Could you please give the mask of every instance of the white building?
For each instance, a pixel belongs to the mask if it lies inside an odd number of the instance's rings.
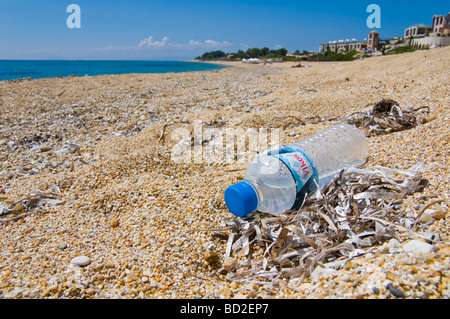
[[[327,44],[320,44],[319,47],[319,52],[324,52],[328,51],[337,52],[346,52],[354,50],[359,50],[357,51],[363,50],[367,48],[367,42],[361,42],[354,39],[351,40],[347,39],[348,40],[331,41]]]
[[[446,14],[448,15],[437,15],[433,16],[433,21],[432,32],[435,33],[450,34],[450,13]]]
[[[414,37],[421,36],[426,36],[430,33],[433,32],[433,27],[429,27],[423,24],[417,24],[405,29],[404,34],[404,38]]]

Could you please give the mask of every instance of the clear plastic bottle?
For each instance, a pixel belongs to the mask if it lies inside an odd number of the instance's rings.
[[[368,154],[368,142],[363,133],[354,126],[349,124],[338,124],[310,137],[271,153],[257,157],[248,166],[244,180],[227,188],[224,195],[226,204],[230,212],[239,217],[245,218],[254,211],[259,211],[276,215],[283,213],[289,210],[299,208],[304,202],[306,197],[313,195],[328,184],[337,173],[346,168],[359,166],[363,164]]]

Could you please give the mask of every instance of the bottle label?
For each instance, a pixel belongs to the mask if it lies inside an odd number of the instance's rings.
[[[318,172],[311,159],[307,154],[300,149],[294,148],[288,146],[275,152],[268,154],[277,157],[289,168],[296,182],[297,190],[297,195],[295,203],[291,209],[299,208],[304,202],[306,198],[317,191],[318,181]]]

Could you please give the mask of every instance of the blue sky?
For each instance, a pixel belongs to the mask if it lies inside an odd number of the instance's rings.
[[[362,41],[370,30],[365,22],[370,14],[366,10],[369,4],[378,4],[381,10],[381,27],[379,31],[382,39],[402,36],[405,28],[418,23],[430,25],[434,14],[447,14],[450,10],[449,1],[358,0],[346,1],[324,0],[320,1],[246,0],[213,1],[199,0],[186,1],[176,0],[123,1],[113,0],[0,0],[0,59],[166,59],[171,60],[193,58],[207,51],[220,50],[227,52],[235,52],[240,49],[245,50],[250,47],[286,48],[290,52],[297,50],[317,51],[319,44],[334,40],[355,38]],[[81,9],[81,28],[68,28],[66,22],[70,14],[65,11],[70,4],[77,4]]]

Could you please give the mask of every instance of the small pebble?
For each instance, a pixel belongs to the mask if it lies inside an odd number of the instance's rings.
[[[91,261],[88,257],[84,256],[80,256],[73,258],[70,262],[71,264],[82,267],[83,266],[89,265],[91,262]]]
[[[119,226],[119,219],[117,218],[113,218],[110,223],[111,225],[111,227],[115,228]]]
[[[400,242],[396,239],[394,238],[390,240],[388,244],[388,248],[393,249],[398,248],[400,246]]]
[[[61,242],[58,244],[58,248],[62,250],[65,250],[63,249],[67,248],[67,244],[63,242]]]
[[[389,284],[387,288],[389,289],[389,290],[395,297],[400,298],[404,298],[405,296],[403,292],[399,289],[391,284]]]
[[[430,210],[426,210],[418,219],[419,222],[423,224],[425,224],[429,222],[433,217],[432,218],[432,213],[435,211]]]
[[[47,146],[40,146],[40,152],[47,152],[52,150],[54,148]]]
[[[214,252],[212,251],[208,251],[203,254],[203,256],[204,260],[209,263],[214,263],[218,261],[219,260],[219,256]]]
[[[435,219],[438,220],[445,219],[446,213],[445,209],[440,205],[435,205],[436,209],[431,212],[431,216]]]
[[[21,203],[17,203],[14,207],[13,210],[17,212],[20,212],[24,210],[24,208],[22,204]]]
[[[225,298],[229,298],[233,297],[234,294],[230,288],[226,287],[222,289],[221,293]]]
[[[410,253],[421,254],[428,254],[434,251],[434,246],[432,245],[419,240],[412,240],[404,244],[402,248],[404,252]]]

